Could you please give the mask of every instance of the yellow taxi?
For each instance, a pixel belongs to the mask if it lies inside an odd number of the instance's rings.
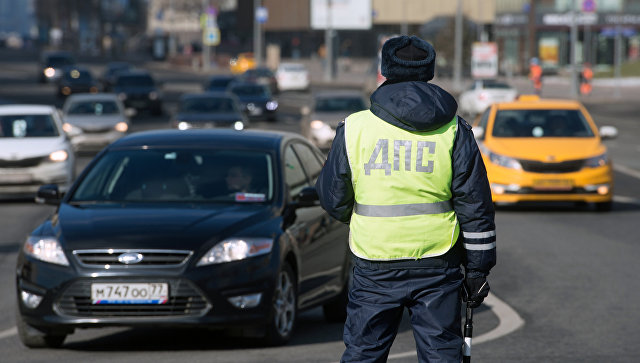
[[[230,66],[230,70],[232,74],[241,74],[250,69],[256,68],[256,63],[252,53],[246,52],[248,53],[240,53],[229,61]]]
[[[521,95],[516,101],[492,104],[475,123],[473,130],[486,167],[491,188],[493,201],[497,203],[512,203],[530,201],[570,201],[594,203],[597,210],[606,211],[612,209],[613,183],[612,163],[602,139],[616,137],[617,131],[616,127],[606,126],[598,129],[590,115],[581,103],[574,100],[542,99],[535,95]]]

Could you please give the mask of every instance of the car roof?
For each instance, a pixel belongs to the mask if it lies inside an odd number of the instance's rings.
[[[546,99],[540,98],[534,95],[521,95],[518,99],[508,102],[497,103],[496,106],[499,110],[514,109],[579,109],[582,104],[578,101],[570,99]]]
[[[17,104],[13,105],[0,105],[0,115],[26,114],[50,114],[55,112],[55,107],[48,105],[42,105],[32,104],[34,105],[26,104]]]
[[[143,131],[130,134],[112,143],[109,148],[165,147],[170,146],[199,146],[210,147],[214,145],[218,147],[236,147],[241,146],[250,149],[267,149],[278,150],[281,143],[291,139],[301,140],[307,143],[301,135],[291,132],[264,130],[249,130],[239,131],[223,129],[172,130],[166,129],[158,130]]]

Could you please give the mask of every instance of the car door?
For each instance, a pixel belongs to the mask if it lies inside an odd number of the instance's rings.
[[[347,227],[331,217],[318,204],[311,207],[299,208],[296,215],[304,225],[300,233],[299,246],[302,263],[301,268],[301,291],[305,291],[305,296],[301,296],[301,304],[306,305],[322,299],[341,290],[345,274],[343,270],[346,264],[348,243],[348,234]],[[310,186],[314,186],[322,167],[320,160],[313,148],[305,143],[296,142],[291,144],[294,151],[303,168]]]

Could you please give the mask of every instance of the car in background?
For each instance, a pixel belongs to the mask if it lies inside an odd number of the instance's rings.
[[[209,78],[204,86],[204,91],[209,92],[225,92],[231,82],[233,82],[237,77],[233,75],[214,75]]]
[[[310,75],[308,70],[305,65],[297,63],[291,63],[288,62],[280,64],[275,72],[279,91],[308,91],[310,86]]]
[[[240,109],[238,98],[233,94],[224,92],[205,92],[207,93],[185,94],[180,97],[177,113],[172,121],[171,126],[181,130],[185,130],[195,128],[212,128],[216,127],[231,128],[237,130],[242,130],[248,126],[249,122],[246,116]]]
[[[86,67],[71,66],[63,69],[61,78],[58,80],[57,89],[57,93],[58,97],[66,97],[72,94],[83,93],[96,93],[99,91],[97,82],[90,71]]]
[[[112,91],[111,90],[116,81],[119,74],[122,73],[127,72],[133,69],[133,66],[127,62],[118,61],[116,62],[111,62],[107,64],[102,75],[100,79],[104,92]]]
[[[50,83],[57,82],[61,77],[63,68],[75,65],[76,63],[75,59],[70,52],[62,51],[54,51],[42,53],[39,61],[38,76],[38,81],[41,83]]]
[[[76,328],[96,328],[116,325],[123,326],[185,327],[227,329],[256,337],[261,335],[267,344],[284,344],[293,336],[300,311],[322,305],[326,320],[340,322],[346,318],[347,287],[350,274],[350,255],[348,249],[348,227],[329,216],[320,206],[314,186],[325,156],[298,134],[210,129],[206,130],[157,130],[131,134],[111,144],[87,166],[69,193],[61,198],[55,186],[42,187],[38,194],[41,201],[58,206],[56,212],[28,236],[20,249],[16,268],[17,314],[17,333],[26,347],[59,347]]]
[[[116,79],[113,91],[124,104],[128,108],[133,108],[139,111],[146,110],[157,116],[162,114],[162,94],[155,80],[149,72],[144,70],[134,70],[124,73],[120,73]]]
[[[301,134],[321,149],[329,149],[335,136],[335,131],[339,123],[352,113],[368,109],[368,103],[361,91],[325,91],[314,94],[312,102],[309,110],[303,112],[310,112],[307,118],[301,122]]]
[[[238,75],[238,80],[244,82],[255,83],[267,86],[273,95],[278,93],[278,85],[277,80],[273,71],[266,67],[259,67],[257,68],[248,70],[239,76]]]
[[[482,113],[488,107],[492,104],[498,102],[507,102],[515,100],[518,94],[516,89],[506,83],[490,79],[480,79],[474,81],[470,88],[460,94],[458,103],[459,107],[459,113],[463,115],[468,115],[474,117]]]
[[[611,159],[601,139],[617,136],[617,129],[610,126],[597,127],[590,115],[580,102],[574,100],[542,99],[534,95],[522,95],[516,101],[492,104],[484,113],[473,128],[486,167],[494,202],[499,203],[570,201],[581,203],[594,203],[597,210],[606,211],[611,210],[614,183]]]
[[[241,74],[245,72],[250,69],[256,68],[256,62],[252,52],[245,52],[244,53],[240,53],[236,56],[229,60],[229,68],[232,74],[236,75]]]
[[[238,97],[242,111],[251,119],[266,119],[270,121],[277,121],[277,115],[278,103],[271,93],[268,87],[263,85],[245,82],[234,82],[229,85],[228,91]]]
[[[97,94],[75,94],[67,98],[62,109],[64,122],[63,127],[71,139],[75,151],[97,151],[125,135],[130,126],[130,118],[136,110],[126,109],[115,93],[99,93]]]
[[[62,120],[56,108],[48,105],[0,105],[0,195],[4,197],[34,197],[38,189],[42,185],[54,183],[59,185],[61,192],[65,192],[70,187],[75,175],[75,155],[71,144],[62,127]]]

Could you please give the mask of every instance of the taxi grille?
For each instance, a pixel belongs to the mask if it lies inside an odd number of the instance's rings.
[[[81,264],[87,267],[101,267],[108,264],[110,268],[125,267],[129,268],[144,267],[169,267],[181,265],[186,262],[193,252],[185,250],[120,250],[112,249],[110,250],[75,250],[73,253]],[[124,253],[129,253],[142,255],[142,260],[133,264],[126,264],[119,261],[119,257]]]
[[[518,160],[522,166],[523,170],[528,172],[543,173],[565,173],[576,172],[582,169],[584,165],[584,160],[573,160],[555,163],[551,163],[529,160]]]
[[[206,299],[189,283],[183,280],[169,280],[169,298],[166,304],[92,304],[91,295],[91,281],[80,281],[76,282],[66,289],[56,303],[57,310],[61,313],[69,316],[86,317],[158,317],[181,316],[199,316],[205,314],[210,307]],[[134,282],[128,280],[125,282]]]

